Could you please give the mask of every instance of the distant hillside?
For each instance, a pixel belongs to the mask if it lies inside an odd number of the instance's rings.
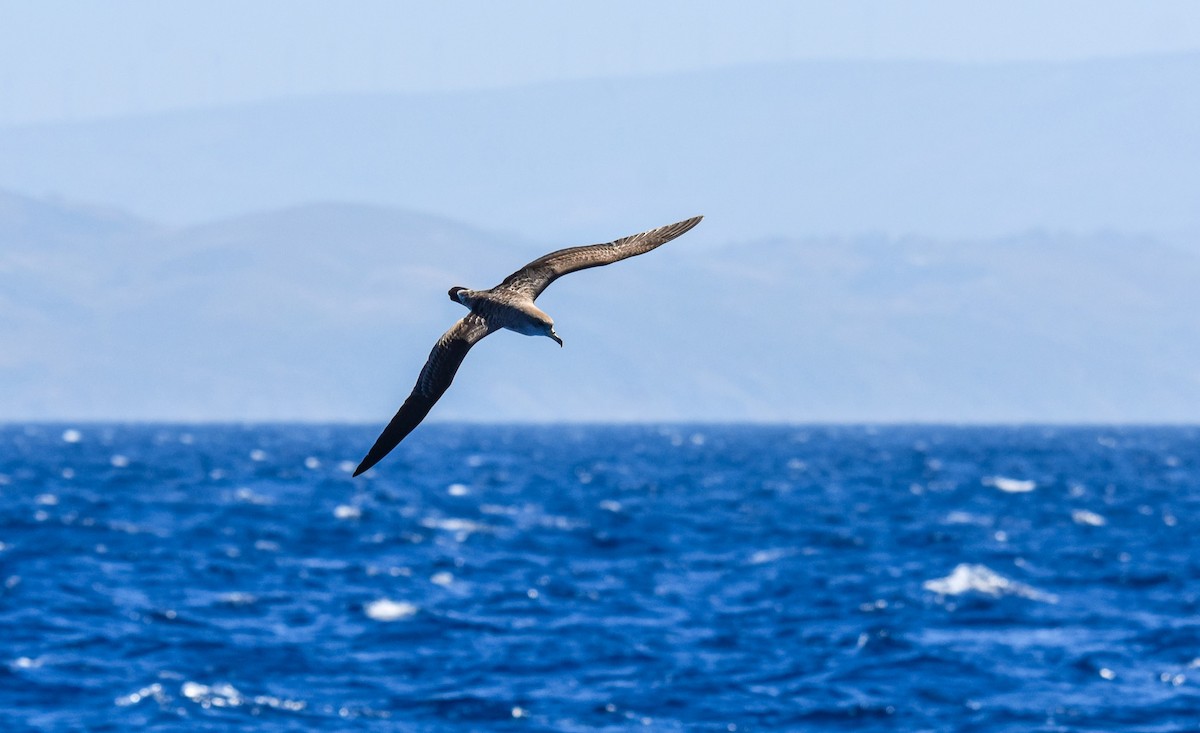
[[[556,320],[566,346],[501,332],[478,345],[435,415],[437,419],[520,420],[687,420],[1196,421],[1200,407],[1200,257],[1144,239],[1031,234],[1023,237],[980,241],[873,238],[752,240],[717,247],[687,237],[640,258],[561,279],[538,301]],[[434,340],[464,311],[445,296],[450,284],[487,287],[543,251],[541,245],[406,211],[342,204],[313,204],[176,229],[105,211],[3,195],[0,209],[0,419],[294,419],[383,421],[407,394]],[[668,222],[657,216],[559,245],[581,244]]]
[[[1000,236],[1036,228],[1082,231],[1200,232],[1200,93],[1200,54],[1134,59],[992,65],[883,62],[811,62],[699,72],[662,77],[555,83],[516,89],[456,93],[326,97],[99,122],[0,129],[0,185],[21,192],[106,202],[160,221],[195,222],[315,200],[366,201],[432,212],[549,242],[608,230],[615,223],[708,213],[711,222],[695,237],[710,244],[773,236],[852,235],[873,231],[952,238]]]

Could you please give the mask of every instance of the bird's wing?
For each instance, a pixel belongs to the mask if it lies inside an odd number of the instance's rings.
[[[649,251],[683,234],[699,223],[702,217],[698,216],[680,222],[619,239],[609,243],[567,248],[550,253],[528,264],[505,279],[497,288],[518,292],[532,299],[541,294],[547,286],[560,276],[579,270],[605,265]]]
[[[378,438],[352,475],[357,476],[374,466],[408,435],[419,424],[450,385],[458,369],[470,348],[493,330],[482,316],[472,313],[457,322],[437,342],[430,354],[411,393]]]

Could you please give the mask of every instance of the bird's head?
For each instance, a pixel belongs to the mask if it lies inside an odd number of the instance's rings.
[[[563,346],[563,342],[554,329],[554,325],[552,320],[547,318],[539,322],[542,328],[542,334],[558,343],[561,348]]]
[[[459,298],[459,294],[468,289],[461,286],[455,286],[450,288],[448,293],[451,300],[457,303],[463,303],[463,301]]]

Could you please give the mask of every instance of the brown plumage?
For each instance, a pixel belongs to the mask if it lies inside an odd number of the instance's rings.
[[[703,218],[698,216],[690,219],[616,240],[608,243],[562,249],[541,257],[505,278],[500,284],[488,290],[476,291],[457,286],[449,290],[449,298],[470,308],[470,313],[455,324],[435,344],[413,390],[354,472],[355,477],[374,466],[419,424],[450,385],[454,376],[470,348],[489,333],[503,328],[527,335],[544,335],[563,345],[553,327],[553,320],[534,305],[534,300],[557,278],[575,271],[605,265],[649,251],[687,232]]]

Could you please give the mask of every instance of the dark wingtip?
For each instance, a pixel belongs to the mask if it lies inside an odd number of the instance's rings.
[[[695,227],[704,218],[703,215],[698,215],[660,228],[668,232],[671,239],[680,236]]]
[[[371,450],[362,460],[353,473],[351,477],[356,477],[366,472],[376,465],[383,456],[374,456],[374,450]]]

